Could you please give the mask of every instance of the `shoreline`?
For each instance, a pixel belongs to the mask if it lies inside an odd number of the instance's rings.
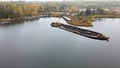
[[[74,17],[70,16],[66,16],[71,19],[71,21],[67,21],[67,23],[75,26],[79,26],[92,27],[93,26],[92,22],[96,20],[94,17],[90,16],[89,17],[85,16],[76,16]]]
[[[67,17],[72,20],[68,21],[66,21],[67,23],[75,26],[89,27],[93,27],[93,22],[98,18],[120,18],[120,16],[119,15],[115,16],[117,15],[107,14],[103,15],[97,14],[93,14],[95,15],[85,16],[80,16],[78,15],[74,16],[68,15],[64,15]],[[49,14],[45,15],[45,14],[33,16],[28,16],[16,18],[11,18],[13,19],[9,18],[5,19],[6,18],[0,19],[0,26],[2,23],[2,25],[6,24],[10,24],[16,22],[14,21],[27,20],[33,20],[46,17],[58,17],[59,18],[64,16],[63,14],[59,14],[53,13],[55,14]],[[63,19],[65,20],[64,17]]]
[[[3,19],[5,18],[1,19],[0,20],[0,24],[11,24],[13,22],[21,20],[32,20],[41,18],[48,17],[50,16],[47,15],[39,15],[35,16],[31,16],[21,17],[22,18],[18,17],[20,18],[16,18],[10,19],[12,18]]]
[[[107,15],[97,15],[83,16],[66,16],[71,19],[71,21],[67,21],[67,23],[75,26],[90,27],[93,27],[93,25],[94,27],[93,22],[97,20],[97,18],[120,18],[120,16],[119,15],[115,16],[117,15],[105,14]]]

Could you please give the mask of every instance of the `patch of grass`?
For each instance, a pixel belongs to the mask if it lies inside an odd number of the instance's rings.
[[[96,20],[94,16],[75,16],[71,17],[73,16],[67,16],[71,19],[73,19],[67,23],[77,26],[81,26],[92,27],[92,25],[93,27],[92,22]]]
[[[50,16],[53,17],[62,17],[63,15],[63,14],[51,13]]]
[[[120,15],[108,14],[101,15],[97,14],[96,15],[92,15],[96,18],[120,18]]]
[[[1,19],[0,20],[1,21],[8,21],[4,18],[3,18]]]

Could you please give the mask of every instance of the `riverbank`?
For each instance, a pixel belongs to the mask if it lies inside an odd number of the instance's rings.
[[[35,16],[29,16],[16,18],[11,18],[13,19],[9,18],[5,19],[6,18],[0,19],[0,24],[10,24],[16,22],[14,21],[25,20],[32,20],[41,18],[48,17],[50,16],[47,15],[39,15]]]
[[[64,14],[64,12],[50,12],[49,15],[51,17],[62,17]]]
[[[93,26],[92,22],[96,20],[95,17],[91,16],[66,16],[72,20],[67,22],[69,23],[69,24],[77,26],[81,26],[92,27]]]
[[[98,14],[87,16],[66,16],[71,19],[71,21],[67,21],[68,23],[69,24],[77,26],[83,26],[88,27],[92,27],[94,25],[92,24],[96,19],[97,18],[120,18],[120,15],[106,14],[103,15]]]
[[[96,15],[92,15],[96,18],[120,18],[120,15],[107,14],[102,15],[98,14],[94,14]]]
[[[81,16],[77,15],[73,16],[71,15],[67,15],[65,16],[71,19],[71,21],[67,21],[67,23],[72,25],[79,26],[92,27],[93,26],[92,22],[93,23],[94,20],[95,22],[96,18],[120,18],[120,16],[119,15],[107,14],[102,15],[104,14],[100,15],[101,14],[92,14],[94,15],[86,16]],[[52,13],[48,13],[47,15],[44,14],[40,15],[42,14],[35,16],[30,16],[15,18],[10,19],[12,18],[3,19],[0,19],[0,24],[10,24],[15,22],[13,21],[26,20],[33,20],[46,17],[63,17],[64,13],[62,12],[50,12]]]

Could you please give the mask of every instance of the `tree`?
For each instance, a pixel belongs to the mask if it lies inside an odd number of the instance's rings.
[[[100,8],[97,8],[97,12],[100,14],[104,14],[105,12],[104,13],[104,9]]]
[[[24,15],[23,10],[21,6],[18,6],[17,11],[17,13],[19,17],[23,17]]]
[[[79,15],[85,15],[85,14],[82,10]]]
[[[71,9],[72,14],[73,13],[77,13],[78,11],[78,10],[77,6],[72,6]]]
[[[26,14],[30,16],[33,16],[38,14],[38,7],[39,9],[38,5],[34,4],[30,4],[28,5],[27,6],[27,13]]]
[[[86,9],[85,15],[91,15],[91,13],[92,13],[90,9]]]

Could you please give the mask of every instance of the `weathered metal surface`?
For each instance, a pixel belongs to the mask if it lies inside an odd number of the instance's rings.
[[[90,38],[94,39],[103,40],[108,40],[110,38],[100,33],[93,31],[79,28],[74,26],[68,25],[67,25],[60,23],[54,22],[56,23],[52,23],[51,26],[54,27],[58,27],[64,30],[77,34]]]

